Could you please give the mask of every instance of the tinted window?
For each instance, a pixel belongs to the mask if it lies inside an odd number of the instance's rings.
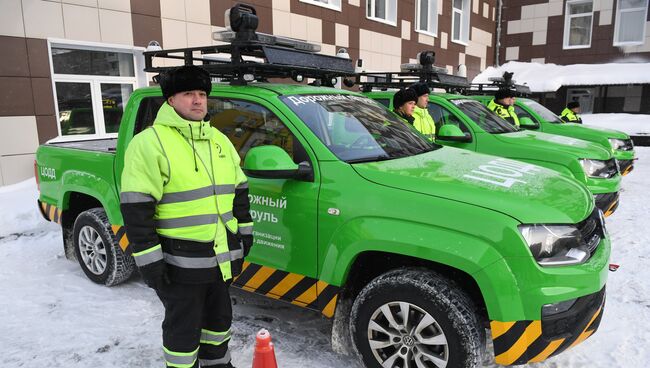
[[[454,99],[456,100],[451,100],[461,111],[481,128],[488,133],[499,134],[503,133],[514,132],[518,130],[517,128],[495,114],[484,105],[474,100]]]
[[[432,150],[440,147],[427,141],[411,126],[404,123],[382,105],[375,101],[368,98],[354,95],[333,94],[329,95],[311,95],[281,96],[282,101],[299,117],[330,151],[340,159],[347,162],[363,162],[383,160],[411,156]]]
[[[434,120],[436,127],[437,132],[444,125],[449,124],[454,125],[461,129],[462,132],[471,134],[470,130],[457,116],[452,113],[446,108],[439,105],[435,103],[428,103],[428,109],[430,114]]]
[[[520,122],[522,118],[526,117],[530,119],[535,125],[536,129],[537,128],[539,127],[539,123],[535,117],[519,106],[515,104],[514,107],[515,112]]]
[[[544,106],[533,100],[527,99],[520,99],[524,104],[534,110],[538,114],[539,114],[542,119],[547,122],[561,124],[562,122],[557,115],[556,115],[550,110]]]

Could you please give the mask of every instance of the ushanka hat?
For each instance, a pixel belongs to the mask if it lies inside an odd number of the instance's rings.
[[[405,103],[410,101],[417,102],[418,97],[415,91],[411,88],[407,88],[405,89],[400,89],[393,97],[393,109],[397,109]]]
[[[495,100],[500,100],[505,98],[514,97],[515,97],[514,91],[513,91],[509,89],[499,89],[495,94]]]
[[[571,109],[580,107],[580,105],[578,101],[572,101],[567,104],[567,108]]]
[[[158,77],[158,82],[160,85],[165,99],[170,97],[179,92],[198,90],[205,91],[208,95],[211,90],[211,81],[209,73],[204,69],[197,66],[183,66],[161,73]]]
[[[430,90],[426,84],[427,83],[415,83],[409,88],[412,88],[415,92],[418,97],[423,95],[425,94],[429,94],[430,92]]]

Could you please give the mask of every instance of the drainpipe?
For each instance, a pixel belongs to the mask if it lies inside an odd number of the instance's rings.
[[[498,67],[500,64],[499,60],[501,43],[500,41],[501,37],[501,26],[502,14],[503,0],[497,0],[497,8],[496,6],[497,14],[496,32],[495,51],[495,65]]]

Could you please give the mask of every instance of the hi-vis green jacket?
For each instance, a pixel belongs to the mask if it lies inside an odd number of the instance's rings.
[[[507,107],[498,103],[493,99],[486,105],[490,110],[494,111],[498,116],[516,126],[519,127],[520,125],[518,117],[515,112],[514,106],[509,106]]]
[[[190,283],[201,283],[215,281],[219,274],[217,266],[224,281],[240,274],[243,259],[252,245],[252,221],[249,204],[247,179],[241,169],[239,155],[229,139],[207,122],[196,122],[185,120],[178,115],[172,107],[165,103],[160,109],[152,127],[136,135],[130,143],[125,154],[125,163],[122,175],[120,201],[127,235],[133,247],[133,256],[139,268],[157,262],[165,262],[171,279],[179,282]]]
[[[420,108],[416,106],[413,113],[414,121],[413,123],[414,127],[428,139],[431,141],[435,141],[435,131],[436,127],[433,119],[426,108]]]
[[[571,123],[575,123],[582,124],[582,121],[580,115],[575,113],[571,110],[569,108],[565,108],[561,113],[560,119],[561,118],[564,122]]]

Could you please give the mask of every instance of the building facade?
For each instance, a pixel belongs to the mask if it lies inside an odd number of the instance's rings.
[[[166,49],[214,44],[211,35],[225,26],[224,11],[237,2],[226,0],[1,0],[0,8],[0,100],[0,185],[15,183],[33,175],[34,154],[38,145],[50,139],[72,140],[116,137],[123,108],[133,89],[148,85],[151,76],[143,72],[143,53],[149,41],[156,40]],[[473,77],[495,61],[494,38],[497,0],[244,0],[256,7],[260,21],[258,31],[312,41],[322,45],[322,53],[333,55],[341,48],[347,49],[352,59],[363,58],[366,71],[397,71],[401,63],[412,62],[420,50],[436,50],[436,64],[453,71],[461,64],[466,65],[468,77]]]

